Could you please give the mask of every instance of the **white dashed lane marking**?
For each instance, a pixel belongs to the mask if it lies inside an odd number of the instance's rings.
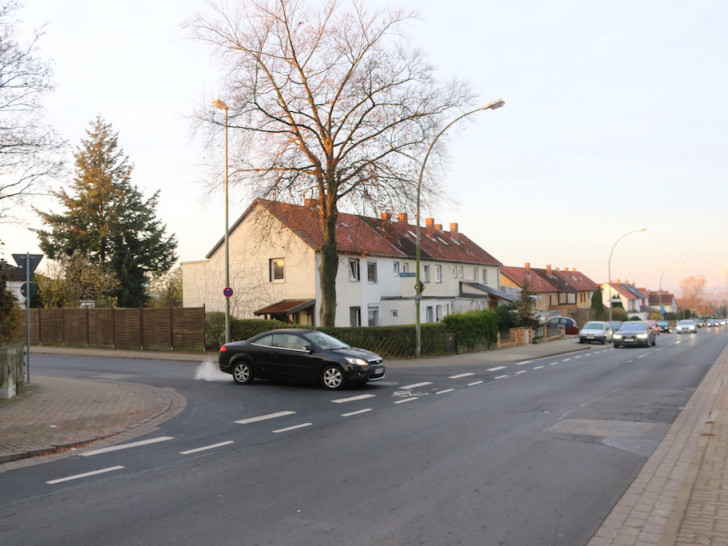
[[[365,413],[372,411],[371,407],[366,409],[361,410],[343,414],[340,415],[343,417],[348,417]]]
[[[430,385],[433,383],[431,382],[419,382],[421,383],[417,383],[401,387],[399,388],[407,390],[425,386]]]
[[[499,366],[495,367],[487,369],[487,371],[494,372],[502,370],[507,368],[504,366]]]
[[[295,414],[297,412],[291,411],[284,411],[260,416],[241,420],[235,421],[235,423],[240,424],[249,424],[258,422],[282,417]]]
[[[142,441],[119,445],[100,449],[82,453],[79,455],[86,457],[110,452],[153,444],[175,439],[172,437],[165,436]]]
[[[211,445],[198,448],[180,452],[181,455],[187,455],[196,453],[213,449],[234,443],[234,441],[227,441]]]
[[[81,474],[71,476],[54,480],[48,481],[45,483],[52,485],[60,483],[88,477],[101,474],[123,469],[123,466],[116,466],[107,468]]]
[[[462,374],[450,376],[449,379],[458,379],[468,377],[475,375],[474,373],[462,373]]]
[[[416,397],[410,397],[412,398],[408,398],[400,400],[394,402],[394,404],[400,404],[409,402],[419,399]]]
[[[365,394],[363,395],[355,396],[347,398],[332,400],[332,403],[335,403],[340,404],[345,403],[362,400],[372,398],[373,398],[377,395],[371,394]]]
[[[281,429],[273,430],[273,433],[281,433],[290,431],[310,426],[314,423],[303,423],[301,424]]]

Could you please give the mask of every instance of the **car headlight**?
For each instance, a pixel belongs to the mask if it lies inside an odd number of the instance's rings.
[[[617,333],[616,332],[613,336],[614,339],[621,339],[622,337],[622,335]]]
[[[346,360],[349,364],[351,364],[359,366],[369,366],[369,362],[363,359],[359,358],[351,357],[347,357]]]
[[[646,333],[641,333],[643,334],[639,334],[636,336],[640,339],[644,339],[648,338],[648,334]]]

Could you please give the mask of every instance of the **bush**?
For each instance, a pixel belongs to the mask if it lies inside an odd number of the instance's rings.
[[[402,325],[400,326],[360,327],[348,328],[341,327],[333,328],[317,328],[352,346],[370,350],[386,358],[404,358],[416,356],[416,325]],[[447,329],[443,323],[427,323],[421,325],[421,355],[441,355],[445,353],[445,345]]]
[[[245,340],[259,333],[274,329],[296,327],[297,326],[275,320],[257,319],[247,319],[243,320],[230,317],[230,337],[231,341]],[[205,316],[205,350],[210,351],[216,351],[225,343],[225,313],[221,312],[207,312]]]
[[[16,299],[10,292],[6,290],[6,281],[0,278],[0,345],[16,343],[21,340],[21,312]]]
[[[461,353],[470,351],[487,349],[494,345],[497,341],[498,330],[497,311],[490,309],[476,310],[461,314],[454,314],[446,316],[443,321],[447,328],[447,332],[456,334],[458,343],[458,352]]]

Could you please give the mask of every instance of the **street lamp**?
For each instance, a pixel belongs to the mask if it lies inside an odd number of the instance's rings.
[[[612,248],[609,256],[608,269],[608,284],[609,316],[609,320],[611,323],[612,319],[611,284],[611,261],[612,255],[616,246],[622,239],[631,234],[645,231],[648,229],[645,227],[640,229],[628,232],[620,237],[614,244]]]
[[[426,164],[431,153],[438,139],[453,125],[460,120],[468,116],[483,110],[494,110],[500,108],[505,104],[502,99],[498,99],[459,116],[446,125],[435,137],[429,147],[422,163],[419,175],[417,188],[416,211],[416,282],[415,287],[416,293],[415,297],[416,311],[416,358],[421,357],[421,313],[420,306],[422,292],[424,288],[421,282],[420,275],[421,246],[420,219],[421,190],[423,177]]]
[[[659,286],[659,296],[660,316],[661,320],[664,319],[664,316],[662,304],[662,280],[664,275],[666,271],[675,265],[687,262],[684,260],[679,260],[681,261],[674,262],[666,267],[663,271],[660,277]]]
[[[225,253],[225,290],[230,286],[229,277],[229,227],[228,204],[228,106],[218,98],[212,101],[213,106],[225,112],[225,134],[224,157],[224,191],[225,211],[224,215],[225,227],[224,237]],[[225,298],[225,343],[230,342],[230,298],[226,293]]]

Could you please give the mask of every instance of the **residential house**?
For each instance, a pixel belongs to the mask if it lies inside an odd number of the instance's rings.
[[[533,294],[536,309],[543,318],[549,315],[567,315],[576,316],[581,312],[590,309],[592,294],[598,285],[585,275],[574,268],[566,268],[562,270],[549,265],[545,268],[532,268],[529,262],[523,267],[502,266],[501,271],[501,284],[504,290],[510,293],[517,293],[522,290],[527,280],[529,289]]]
[[[601,284],[604,304],[607,308],[610,304],[610,300],[618,300],[627,313],[630,318],[636,316],[643,320],[648,319],[651,312],[656,311],[649,306],[649,296],[633,284],[627,282],[623,283],[619,280],[616,282]]]
[[[666,313],[678,313],[677,299],[672,293],[662,290],[664,291],[647,291],[648,297],[648,305],[662,315]]]
[[[272,317],[299,324],[317,325],[321,299],[319,281],[320,249],[323,242],[315,200],[307,200],[304,206],[256,199],[232,226],[229,232],[231,314],[237,318]],[[415,320],[416,227],[408,223],[406,213],[398,214],[396,222],[388,212],[379,219],[340,212],[338,217],[336,238],[339,263],[336,281],[337,293],[336,326],[413,324]],[[450,313],[491,307],[510,299],[500,291],[499,278],[501,263],[459,231],[457,223],[452,223],[448,232],[429,218],[421,229],[421,279],[425,287],[421,302],[421,322],[437,322]],[[213,247],[204,260],[182,263],[184,306],[205,306],[208,311],[224,311],[224,238]]]
[[[1,260],[0,263],[0,276],[6,280],[6,290],[10,292],[16,299],[20,303],[21,307],[25,308],[25,302],[26,298],[21,294],[21,287],[26,281],[25,275],[21,269]]]

